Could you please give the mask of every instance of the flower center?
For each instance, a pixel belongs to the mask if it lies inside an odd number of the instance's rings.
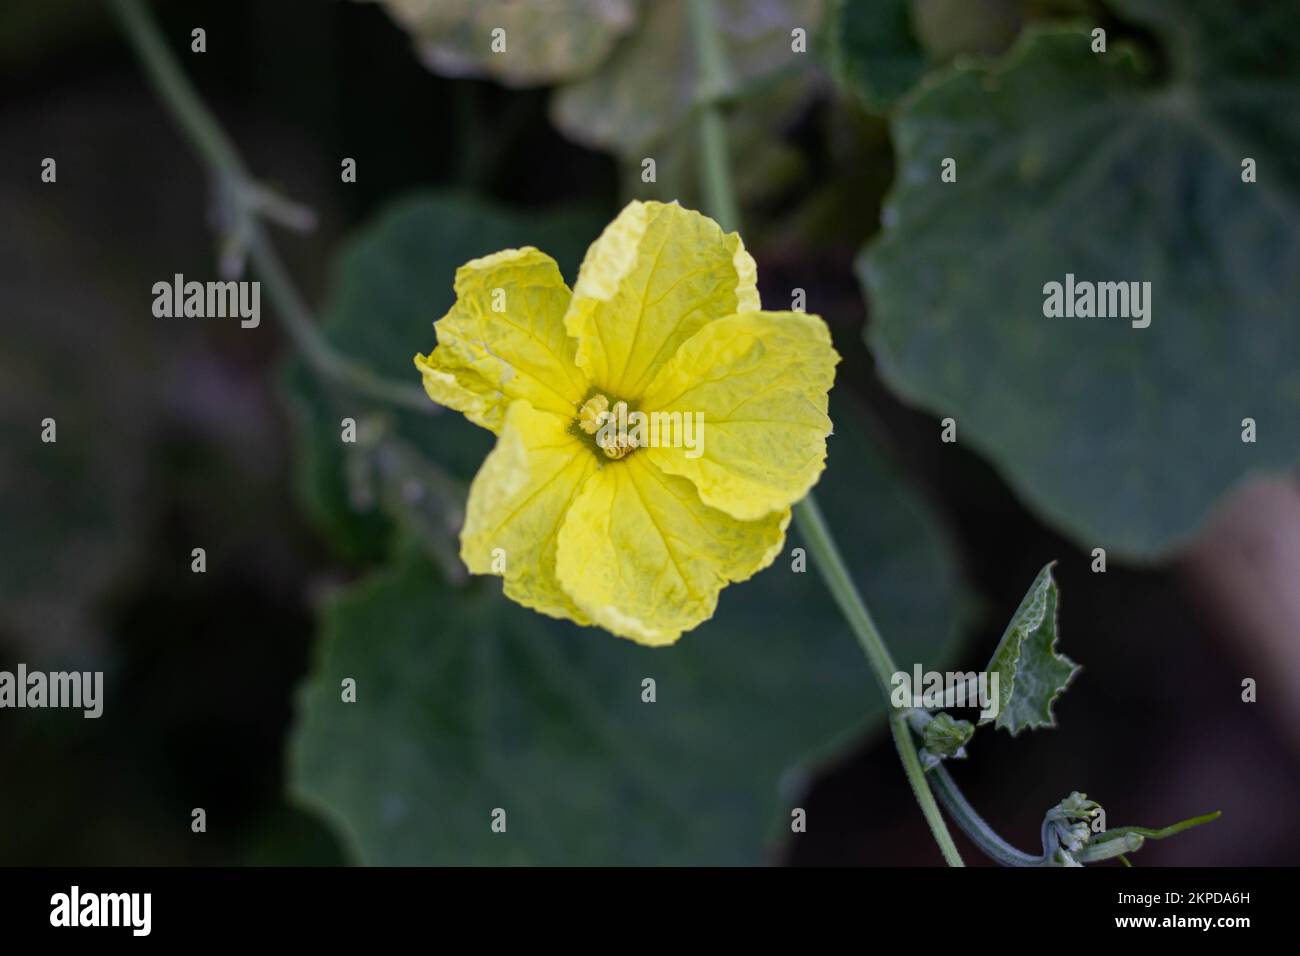
[[[628,406],[626,401],[618,401],[612,405],[605,395],[597,393],[587,400],[580,408],[577,420],[578,427],[587,434],[594,436],[596,444],[608,458],[618,460],[631,453],[638,445],[636,438],[628,433]]]

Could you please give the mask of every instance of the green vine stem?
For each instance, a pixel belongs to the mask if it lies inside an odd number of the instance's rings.
[[[722,106],[729,92],[730,81],[712,0],[689,0],[689,13],[697,73],[695,100],[705,202],[713,218],[728,232],[739,231],[741,223],[730,166],[726,124]]]
[[[1029,867],[1046,865],[1045,859],[1023,852],[1005,841],[983,820],[966,799],[944,767],[940,765],[931,771],[938,797],[960,828],[982,852],[1001,865],[1012,867]]]
[[[726,125],[721,106],[729,93],[729,78],[713,0],[690,0],[689,13],[696,57],[697,81],[696,101],[702,183],[706,206],[725,231],[739,231],[740,219],[729,161]],[[864,652],[883,695],[888,700],[892,676],[898,670],[857,589],[812,493],[795,506],[795,519],[819,571]],[[903,710],[891,715],[890,730],[911,788],[946,862],[951,866],[963,865],[928,782]]]
[[[888,702],[892,675],[898,670],[846,566],[814,496],[810,494],[794,508],[796,523],[813,557],[818,570],[863,650],[884,698]],[[911,788],[946,862],[951,866],[964,865],[945,823],[930,787],[908,724],[906,711],[895,711],[890,718],[890,731]]]
[[[265,217],[297,229],[311,226],[310,212],[271,193],[251,178],[237,150],[194,89],[141,0],[111,0],[109,4],[152,85],[184,135],[207,166],[215,185],[226,235],[223,259],[233,258],[241,264],[245,250],[275,307],[274,311],[299,352],[319,375],[328,381],[375,400],[430,414],[438,409],[418,387],[390,380],[339,354],[320,332],[317,322],[292,281],[260,218]]]

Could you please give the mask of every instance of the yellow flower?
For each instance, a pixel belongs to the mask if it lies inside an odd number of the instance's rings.
[[[736,234],[725,234],[713,220],[674,204],[632,202],[590,247],[571,292],[551,258],[534,248],[511,249],[468,262],[455,275],[456,304],[435,326],[438,347],[415,360],[429,396],[499,436],[472,484],[461,539],[461,556],[472,573],[501,573],[505,594],[525,606],[651,645],[666,645],[713,615],[721,588],[769,566],[782,546],[792,504],[808,493],[823,469],[830,424],[826,404],[838,358],[822,319],[802,313],[760,312],[755,263]],[[669,440],[666,426],[655,435],[602,428],[638,412],[661,423],[701,421],[696,443]]]

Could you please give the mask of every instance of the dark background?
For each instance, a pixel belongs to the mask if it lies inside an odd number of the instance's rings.
[[[283,754],[296,687],[308,668],[315,594],[359,571],[340,562],[302,518],[289,486],[289,426],[278,371],[288,349],[264,302],[263,335],[240,335],[235,324],[161,323],[149,313],[151,283],[173,272],[211,272],[207,179],[147,86],[107,13],[91,2],[23,3],[0,15],[0,330],[8,412],[30,414],[22,435],[6,421],[3,493],[22,499],[71,573],[53,580],[40,599],[0,613],[0,668],[70,660],[104,669],[128,705],[94,722],[67,711],[0,711],[0,864],[338,862],[343,855],[326,827],[284,800]],[[972,801],[1007,838],[1032,851],[1043,810],[1077,788],[1104,802],[1111,821],[1155,826],[1221,808],[1217,823],[1142,851],[1137,864],[1294,864],[1300,857],[1300,734],[1269,678],[1295,683],[1241,626],[1231,595],[1203,585],[1232,554],[1213,542],[1160,570],[1111,565],[1105,575],[1089,573],[1089,557],[1031,517],[988,466],[959,446],[940,444],[938,422],[904,408],[878,385],[860,337],[865,311],[850,262],[875,223],[869,218],[856,242],[815,252],[790,245],[755,249],[763,285],[814,287],[846,362],[836,387],[862,394],[883,423],[896,453],[948,525],[980,611],[961,666],[979,667],[1041,564],[1059,559],[1063,649],[1086,667],[1056,711],[1062,727],[1048,734],[979,734],[973,759],[953,770]],[[412,57],[408,39],[378,8],[353,3],[203,1],[156,5],[165,33],[184,50],[193,24],[207,28],[209,54],[182,58],[187,71],[259,176],[318,211],[315,233],[275,237],[308,300],[318,303],[336,242],[386,201],[419,186],[455,184],[521,207],[575,198],[619,206],[614,161],[566,141],[546,119],[546,90],[509,91],[486,82],[437,78]],[[791,863],[937,864],[939,858],[883,732],[823,774],[806,807],[817,823],[784,854]],[[93,441],[107,449],[96,469],[52,477],[25,471],[11,444],[34,441],[43,407],[58,408],[60,444]],[[34,561],[0,528],[4,575],[28,574]],[[889,182],[888,148],[863,156],[875,182]],[[90,536],[81,521],[108,500],[107,535]],[[208,541],[208,574],[189,573],[192,541]],[[338,183],[338,156],[358,157],[358,184]],[[39,182],[41,157],[58,157],[58,186]],[[1241,703],[1240,680],[1260,680],[1261,704]],[[190,833],[190,809],[207,809],[208,833]],[[1282,635],[1294,669],[1297,632]],[[982,860],[958,835],[969,863]]]

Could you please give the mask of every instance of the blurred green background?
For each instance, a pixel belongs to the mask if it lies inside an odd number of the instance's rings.
[[[263,324],[153,318],[151,285],[174,274],[215,279],[210,184],[99,2],[17,0],[0,16],[0,667],[103,669],[108,692],[101,720],[61,711],[0,711],[0,864],[651,863],[935,864],[940,861],[881,725],[884,701],[815,572],[793,574],[788,556],[751,582],[724,590],[717,617],[664,652],[550,621],[501,601],[496,581],[462,581],[454,557],[459,497],[491,441],[457,416],[394,412],[324,386],[294,357],[263,296]],[[1295,323],[1299,158],[1296,5],[1266,2],[1235,18],[1210,2],[739,2],[719,4],[734,75],[729,139],[764,304],[781,309],[800,288],[844,355],[832,401],[836,430],[818,497],[900,666],[981,668],[1038,568],[1059,559],[1062,649],[1086,669],[1055,709],[1060,727],[1015,738],[983,728],[953,775],[1003,836],[1034,850],[1041,813],[1075,788],[1104,803],[1111,823],[1160,824],[1221,808],[1216,824],[1141,851],[1137,864],[1294,864],[1300,856],[1300,496],[1293,467],[1300,424],[1300,341]],[[336,347],[394,378],[416,382],[410,356],[430,348],[459,263],[509,245],[539,245],[573,278],[585,247],[630,197],[698,203],[689,36],[681,3],[166,2],[151,6],[181,63],[260,179],[317,211],[317,230],[274,238]],[[1161,280],[1154,327],[1045,327],[1037,287],[1068,270]],[[504,21],[516,54],[482,54],[483,31]],[[1238,154],[1260,159],[1259,189],[1241,192]],[[958,183],[938,187],[937,160],[960,155]],[[338,443],[342,416],[362,424],[358,447]],[[1107,28],[1110,60],[1087,49],[1094,25]],[[1242,416],[1262,421],[1258,446],[1239,442]],[[487,829],[493,807],[509,810],[508,837]],[[788,835],[791,808],[807,809],[807,833]],[[58,445],[38,441],[43,417],[58,419]],[[807,25],[807,53],[791,51],[791,25]],[[358,679],[357,704],[338,702],[344,676]],[[1241,703],[1242,678],[1259,680],[1259,704]],[[58,183],[40,183],[43,157],[58,158]],[[357,183],[339,182],[341,158],[357,159]],[[952,415],[959,442],[941,443],[939,419]],[[206,29],[207,53],[188,52],[192,28]],[[207,810],[207,833],[190,832],[191,808]],[[208,572],[190,573],[195,546],[207,548]],[[658,703],[639,700],[645,676],[657,679]],[[1090,571],[1097,546],[1109,550],[1106,574]]]

